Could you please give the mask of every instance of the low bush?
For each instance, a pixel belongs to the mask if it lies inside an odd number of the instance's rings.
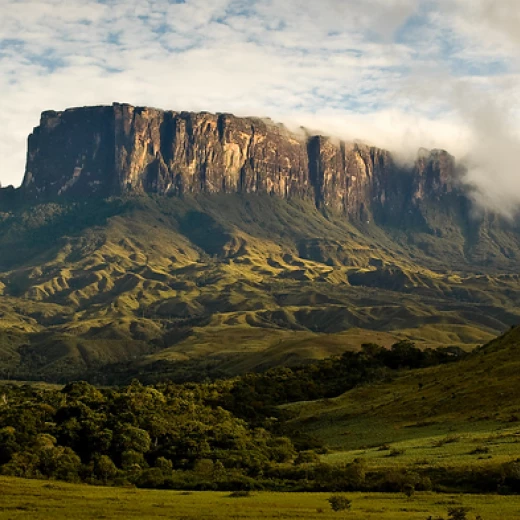
[[[351,509],[352,501],[345,496],[336,494],[328,498],[328,501],[332,510],[336,512],[343,511]]]

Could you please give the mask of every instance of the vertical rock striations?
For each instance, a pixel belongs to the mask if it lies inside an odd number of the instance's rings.
[[[239,118],[226,114],[175,112],[118,104],[108,107],[91,107],[71,109],[61,112],[43,112],[40,125],[29,138],[27,164],[22,190],[24,197],[32,199],[47,199],[65,196],[118,195],[130,192],[149,192],[178,195],[188,193],[269,193],[283,198],[298,197],[311,200],[319,207],[362,219],[378,214],[400,212],[405,205],[432,195],[439,196],[452,190],[454,170],[453,159],[445,152],[421,152],[413,170],[397,167],[389,152],[364,145],[339,142],[320,136],[303,137],[291,133],[283,127],[258,118]]]
[[[215,115],[206,113],[168,112],[122,105],[114,105],[115,131],[115,168],[120,190],[167,193],[268,192],[284,197],[309,195],[311,190],[308,181],[308,166],[304,143],[281,127],[255,119],[238,118],[225,114]]]

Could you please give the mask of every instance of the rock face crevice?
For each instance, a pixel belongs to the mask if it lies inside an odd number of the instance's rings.
[[[426,198],[434,199],[452,191],[455,184],[454,158],[444,151],[420,152],[414,168],[399,167],[388,151],[360,144],[338,142],[322,136],[302,136],[293,134],[281,126],[258,118],[239,118],[229,114],[194,113],[166,111],[117,103],[111,106],[77,108],[59,112],[43,112],[40,124],[29,138],[26,172],[22,187],[23,197],[30,199],[43,200],[66,196],[72,197],[121,195],[129,192],[169,194],[226,193],[268,193],[284,198],[298,197],[313,201],[319,208],[332,210],[360,220],[384,213],[399,213],[408,204],[417,204]]]

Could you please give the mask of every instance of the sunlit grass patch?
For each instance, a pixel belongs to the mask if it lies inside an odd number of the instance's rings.
[[[257,492],[238,498],[232,497],[229,493],[199,492],[156,491],[116,488],[106,488],[41,481],[31,481],[0,477],[0,519],[68,520],[72,518],[80,520],[104,518],[108,520],[169,518],[176,520],[193,520],[198,519],[217,520],[238,519],[242,520],[299,519],[336,519],[342,516],[354,520],[425,520],[430,516],[446,516],[449,507],[464,507],[469,510],[468,519],[473,520],[478,515],[487,520],[517,520],[520,508],[520,497],[512,496],[505,497],[497,496],[440,495],[432,493],[416,493],[409,499],[403,494],[345,493],[352,506],[347,513],[334,513],[329,504],[330,493],[275,493]]]

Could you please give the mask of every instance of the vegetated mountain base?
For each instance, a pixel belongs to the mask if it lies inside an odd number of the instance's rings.
[[[29,386],[3,385],[0,409],[0,468],[4,475],[34,478],[56,478],[67,481],[175,489],[322,491],[338,492],[353,491],[403,492],[411,496],[417,491],[459,492],[515,494],[519,492],[520,442],[518,388],[520,329],[515,329],[475,352],[455,355],[449,350],[423,352],[408,342],[396,343],[390,350],[367,343],[361,352],[346,352],[340,357],[321,361],[296,369],[282,368],[211,383],[176,385],[170,382],[146,387],[135,381],[128,387],[99,389],[85,383],[71,383],[62,389],[40,389]]]
[[[519,241],[518,226],[484,216],[470,229],[450,205],[431,208],[424,202],[420,219],[399,226],[386,222],[353,220],[297,197],[287,200],[263,194],[205,194],[181,197],[150,196],[51,202],[28,206],[12,197],[0,214],[0,371],[2,377],[60,382],[85,378],[98,383],[127,383],[137,376],[147,383],[167,378],[182,381],[228,376],[282,365],[293,366],[359,348],[366,341],[388,346],[409,338],[422,348],[456,346],[469,350],[486,342],[520,320],[518,261]]]
[[[321,362],[293,371],[284,367],[262,375],[251,375],[233,380],[180,386],[167,383],[148,388],[135,381],[130,386],[119,389],[99,390],[85,383],[73,383],[58,391],[50,389],[38,390],[30,387],[4,386],[0,411],[0,468],[4,474],[28,477],[50,477],[95,483],[131,483],[144,487],[186,487],[228,489],[270,486],[292,486],[282,473],[290,468],[280,465],[288,461],[317,462],[317,454],[300,451],[285,434],[285,414],[277,410],[278,405],[299,400],[339,395],[346,390],[367,382],[379,380],[398,367],[420,367],[452,362],[463,354],[446,351],[422,351],[403,341],[389,350],[368,344],[362,353],[346,353],[340,358]],[[328,476],[316,486],[335,486]],[[274,472],[263,485],[264,474]],[[291,477],[295,482],[302,479],[300,475]]]

